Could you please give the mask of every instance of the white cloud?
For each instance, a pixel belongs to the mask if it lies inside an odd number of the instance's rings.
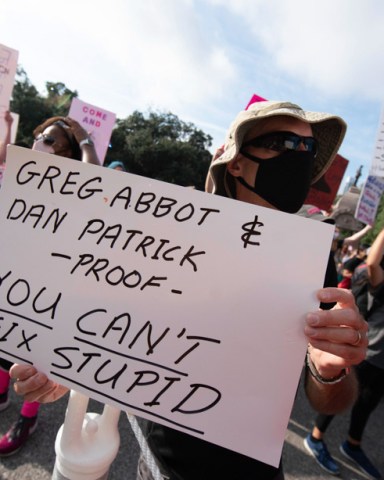
[[[100,57],[108,68],[122,76],[126,85],[126,89],[138,104],[147,104],[149,99],[169,109],[178,108],[182,105],[214,100],[220,93],[220,89],[233,79],[234,73],[224,50],[210,39],[208,34],[200,29],[199,13],[194,9],[193,2],[185,0],[164,0],[160,3],[155,0],[143,2],[114,0],[114,7],[105,12],[105,2],[93,2],[91,21],[78,26],[87,37],[91,37],[101,53]],[[117,77],[115,83],[120,83]]]
[[[259,40],[267,51],[266,57],[270,62],[274,62],[281,72],[329,95],[358,95],[375,100],[383,100],[384,66],[382,59],[384,48],[383,24],[384,16],[384,3],[380,0],[366,0],[362,2],[352,2],[348,0],[274,0],[237,0],[233,2],[222,0],[212,0],[213,3],[229,9],[243,20],[254,37]]]
[[[107,97],[114,95],[129,106],[146,108],[150,103],[162,108],[179,110],[199,102],[203,104],[211,102],[223,95],[235,77],[235,71],[225,51],[220,44],[215,42],[210,32],[201,28],[200,13],[192,0],[150,0],[139,2],[134,0],[88,1],[67,0],[56,14],[50,2],[43,0],[31,3],[27,0],[18,0],[18,24],[23,26],[19,32],[20,42],[24,36],[29,36],[29,48],[23,43],[20,49],[20,61],[27,69],[27,73],[33,77],[38,68],[44,76],[44,81],[64,81],[68,87],[80,91],[80,97],[92,89]],[[102,103],[104,101],[86,97],[86,101]],[[16,9],[9,6],[8,13],[13,16]],[[17,49],[18,45],[8,45]]]
[[[213,147],[222,144],[226,129],[237,112],[246,105],[253,93],[272,99],[289,99],[307,108],[340,113],[350,125],[341,153],[354,161],[369,163],[383,95],[384,64],[381,60],[384,44],[384,3],[380,0],[231,0],[65,0],[57,10],[48,0],[0,0],[0,42],[20,51],[19,61],[25,68],[32,83],[42,92],[46,81],[63,81],[69,89],[77,90],[81,99],[116,113],[120,118],[128,116],[134,109],[145,111],[149,108],[172,111],[183,120],[192,122],[214,137]]]

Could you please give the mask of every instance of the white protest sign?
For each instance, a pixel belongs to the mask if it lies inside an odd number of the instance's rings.
[[[11,128],[11,142],[13,145],[16,141],[17,131],[18,131],[19,119],[20,118],[19,114],[12,112],[10,112],[13,119],[13,120]]]
[[[0,44],[0,116],[2,116],[5,111],[9,109],[9,104],[13,88],[15,75],[16,74],[18,55],[18,51],[17,51],[2,44]]]
[[[56,381],[103,402],[274,465],[279,462],[287,426],[305,356],[307,342],[303,333],[305,313],[319,308],[315,292],[322,286],[333,234],[333,226],[178,186],[30,150],[12,146],[8,150],[8,165],[0,194],[0,222],[3,256],[0,268],[1,355],[13,361],[33,363]]]
[[[383,107],[381,114],[375,147],[370,171],[370,175],[380,177],[384,177],[384,109]]]
[[[89,133],[95,144],[96,152],[101,163],[103,163],[109,144],[112,131],[117,116],[113,113],[92,105],[77,98],[73,98],[70,106],[69,116],[79,122],[85,130]]]
[[[384,178],[382,178],[370,175],[365,182],[364,187],[360,195],[356,210],[355,217],[358,220],[366,224],[373,226],[375,221],[376,217],[377,210],[381,199],[381,196],[384,190]]]

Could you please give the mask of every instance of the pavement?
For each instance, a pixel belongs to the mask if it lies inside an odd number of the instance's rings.
[[[54,444],[57,432],[63,422],[67,401],[67,396],[55,403],[41,406],[39,416],[39,426],[23,448],[15,455],[0,459],[0,480],[51,480],[55,462]],[[328,480],[335,478],[323,471],[315,462],[303,446],[303,440],[311,429],[315,413],[308,403],[301,384],[299,388],[289,423],[283,452],[283,456],[286,480],[300,479],[305,480],[323,479]],[[109,473],[108,480],[136,480],[136,468],[139,452],[139,448],[126,416],[122,414],[120,418],[119,429],[121,440],[119,452],[111,466]],[[341,468],[341,474],[339,478],[347,480],[363,480],[368,478],[343,458],[338,449],[345,437],[348,428],[349,412],[346,413],[335,417],[328,430],[326,439],[329,450]],[[384,420],[384,401],[382,401],[371,417],[367,426],[363,445],[373,463],[384,473],[384,438],[383,434]],[[12,423],[17,418],[22,400],[11,393],[12,404],[6,411],[0,413],[0,435],[4,434]],[[88,411],[99,413],[102,411],[102,405],[92,400],[89,405]]]

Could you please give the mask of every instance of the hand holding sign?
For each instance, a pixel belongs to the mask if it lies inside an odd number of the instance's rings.
[[[107,169],[15,147],[9,147],[10,164],[0,196],[0,218],[4,247],[9,254],[2,261],[0,295],[4,310],[3,335],[13,323],[19,324],[4,339],[3,350],[19,363],[31,362],[51,379],[37,374],[33,367],[15,367],[12,374],[22,382],[17,384],[19,392],[33,392],[42,402],[54,399],[65,392],[61,384],[103,401],[220,444],[272,462],[279,461],[286,426],[301,370],[306,344],[302,327],[303,315],[318,305],[313,293],[322,282],[324,261],[328,256],[333,227],[298,217]],[[274,273],[278,268],[285,286],[284,269],[289,269],[291,282],[279,302],[274,301],[277,286]],[[33,256],[14,238],[24,238],[27,231]],[[261,429],[257,432],[248,422],[259,411]],[[227,435],[216,427],[232,418],[236,425],[229,426]],[[282,236],[290,246],[290,257],[280,248]],[[270,374],[286,380],[270,386]],[[242,431],[240,442],[231,435],[234,428]],[[234,418],[231,413],[235,402],[242,414]],[[302,248],[302,243],[314,246],[309,252]],[[279,334],[276,338],[276,319],[279,319]],[[256,437],[262,435],[262,447]],[[22,330],[28,342],[22,341]]]

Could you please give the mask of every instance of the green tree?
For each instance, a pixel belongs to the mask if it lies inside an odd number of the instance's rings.
[[[184,186],[191,186],[203,190],[207,171],[211,160],[211,155],[208,149],[211,145],[212,138],[194,125],[183,121],[170,112],[164,113],[150,111],[146,115],[135,110],[131,115],[124,119],[118,119],[112,134],[111,145],[107,153],[106,164],[116,159],[123,161],[130,172],[144,176]],[[46,93],[42,96],[31,83],[25,71],[20,67],[17,72],[11,103],[11,110],[20,115],[16,144],[30,147],[33,142],[33,130],[40,124],[48,118],[58,115],[64,116],[68,114],[72,98],[77,97],[78,93],[69,89],[61,82],[46,82]]]
[[[115,159],[123,160],[129,172],[184,186],[193,186],[198,189],[204,189],[205,176],[211,159],[211,155],[207,148],[211,145],[211,137],[198,129],[191,123],[184,122],[172,113],[161,113],[150,111],[146,117],[142,112],[134,111],[127,119],[118,120],[111,139],[111,148],[108,150],[106,164]]]
[[[31,146],[33,142],[33,131],[36,127],[47,119],[53,116],[59,115],[63,116],[67,115],[72,98],[78,95],[76,91],[71,91],[61,82],[56,83],[50,82],[46,82],[47,96],[41,95],[31,83],[24,69],[19,66],[17,72],[10,105],[11,110],[19,115],[19,121],[16,144],[24,146]]]
[[[19,114],[19,122],[16,143],[25,146],[31,146],[33,139],[33,131],[36,126],[41,123],[42,119],[48,118],[51,114],[51,110],[44,99],[30,82],[26,73],[21,67],[17,71],[16,80],[13,89],[10,107],[13,112]]]
[[[46,82],[46,87],[47,93],[46,102],[52,109],[54,116],[65,116],[68,114],[72,99],[75,97],[79,97],[77,91],[72,91],[67,88],[64,83],[60,82]]]

